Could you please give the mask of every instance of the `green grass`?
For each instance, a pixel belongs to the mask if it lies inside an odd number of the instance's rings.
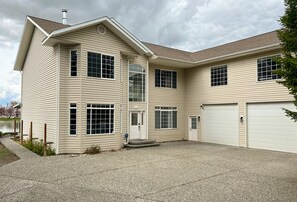
[[[10,121],[15,120],[20,121],[20,118],[8,118],[0,117],[0,121]]]
[[[3,147],[0,147],[0,158],[6,156],[10,155],[12,153],[10,151]]]

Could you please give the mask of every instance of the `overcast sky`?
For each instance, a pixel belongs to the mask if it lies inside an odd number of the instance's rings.
[[[34,16],[56,21],[61,22],[62,16],[61,9],[65,8],[68,9],[68,23],[72,25],[78,23],[105,16],[113,17],[137,37],[139,40],[163,45],[190,51],[195,51],[256,35],[274,30],[280,28],[278,18],[284,14],[284,4],[283,0],[87,0],[15,0],[11,1],[7,0],[0,0],[0,101],[0,105],[4,105],[11,100],[15,100],[20,101],[20,73],[12,71],[21,35],[25,21],[26,15]]]

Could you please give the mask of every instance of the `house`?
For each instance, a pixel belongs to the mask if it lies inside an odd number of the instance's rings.
[[[35,17],[27,16],[15,63],[14,69],[22,73],[22,119],[24,123],[24,132],[28,133],[31,120],[33,124],[33,136],[42,139],[43,124],[47,123],[49,141],[54,142],[53,146],[58,154],[65,153],[81,153],[92,145],[100,145],[103,150],[120,149],[125,141],[123,135],[127,133],[130,139],[155,139],[159,142],[167,141],[188,140],[230,145],[240,147],[256,148],[297,153],[297,125],[286,116],[282,109],[284,107],[292,110],[296,110],[292,103],[293,99],[286,88],[276,82],[281,79],[271,71],[280,67],[272,60],[274,56],[280,55],[280,42],[275,31],[195,52],[189,52],[140,41],[113,18],[103,17],[72,26]]]

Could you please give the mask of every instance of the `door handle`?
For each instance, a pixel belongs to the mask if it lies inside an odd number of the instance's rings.
[[[138,129],[140,132],[140,122],[138,125]]]

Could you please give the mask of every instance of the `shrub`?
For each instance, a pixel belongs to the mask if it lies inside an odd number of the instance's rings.
[[[44,154],[43,141],[42,138],[40,141],[32,140],[32,142],[28,140],[24,140],[23,145],[25,147],[35,153],[41,156],[45,155]],[[48,156],[52,155],[56,155],[55,154],[54,148],[53,150],[49,144],[47,147],[47,154]]]
[[[96,154],[101,152],[101,149],[99,145],[92,145],[91,147],[86,149],[84,153],[85,154]]]

